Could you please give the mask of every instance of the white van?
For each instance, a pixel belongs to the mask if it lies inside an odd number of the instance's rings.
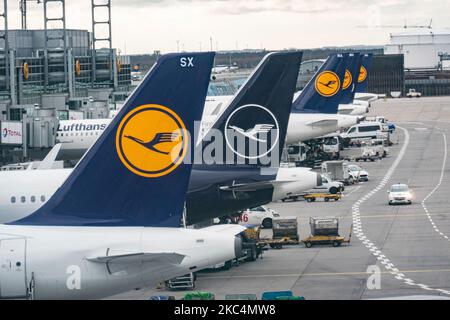
[[[385,124],[374,122],[363,122],[359,124],[352,127],[348,129],[348,131],[341,134],[341,138],[349,140],[354,139],[368,138],[375,139],[389,139],[389,130]]]

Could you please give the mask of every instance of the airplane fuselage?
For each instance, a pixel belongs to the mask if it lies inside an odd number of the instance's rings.
[[[56,227],[0,225],[0,298],[71,299],[89,299],[102,298],[144,286],[151,286],[165,280],[229,260],[235,257],[235,241],[228,235],[210,231],[170,228]],[[161,243],[164,243],[164,252],[161,252]]]

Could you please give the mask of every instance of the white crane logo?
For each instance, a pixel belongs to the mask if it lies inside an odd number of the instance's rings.
[[[260,159],[270,154],[278,144],[280,136],[278,121],[274,114],[268,109],[260,105],[253,104],[249,104],[240,107],[230,114],[225,124],[226,131],[225,135],[225,139],[228,146],[236,155],[246,159]],[[249,143],[266,144],[267,148],[261,148],[257,147],[257,154],[247,154],[250,152],[247,149],[248,145],[238,147],[233,141],[232,135],[228,132],[234,132],[247,138]],[[243,117],[248,118],[249,111],[256,119],[258,115],[267,114],[261,118],[265,119],[265,120],[250,127],[252,124],[248,126],[238,125],[235,120]],[[269,133],[271,138],[267,138]]]
[[[258,138],[259,134],[263,134],[271,132],[269,131],[274,128],[274,125],[270,124],[257,124],[252,128],[245,131],[242,129],[238,127],[234,126],[231,126],[228,128],[232,129],[250,139],[259,142],[265,143],[268,141],[265,139],[260,139]]]

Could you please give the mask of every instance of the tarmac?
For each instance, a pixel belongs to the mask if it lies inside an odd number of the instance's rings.
[[[298,216],[300,239],[310,236],[309,217],[336,216],[340,218],[340,234],[347,237],[353,224],[353,233],[350,244],[341,247],[321,246],[306,248],[302,245],[285,247],[280,250],[265,250],[262,259],[234,267],[227,271],[199,273],[195,290],[213,292],[217,299],[223,299],[226,294],[256,294],[259,298],[264,291],[282,291],[289,290],[310,300],[347,300],[401,298],[420,295],[450,297],[450,163],[446,161],[450,130],[450,97],[380,100],[373,103],[369,116],[383,115],[398,126],[392,138],[394,142],[387,158],[373,163],[359,163],[370,175],[370,181],[347,187],[342,201],[308,203],[304,201],[269,204],[282,216]],[[387,191],[394,183],[407,183],[414,191],[414,200],[412,206],[389,206]],[[154,295],[171,295],[181,299],[185,292],[179,291],[174,292],[148,287],[111,297],[111,299],[146,299]]]

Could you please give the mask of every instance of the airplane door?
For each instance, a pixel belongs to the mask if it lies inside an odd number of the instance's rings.
[[[0,240],[0,298],[26,298],[27,296],[25,261],[26,239],[20,238],[14,239],[4,239]]]

